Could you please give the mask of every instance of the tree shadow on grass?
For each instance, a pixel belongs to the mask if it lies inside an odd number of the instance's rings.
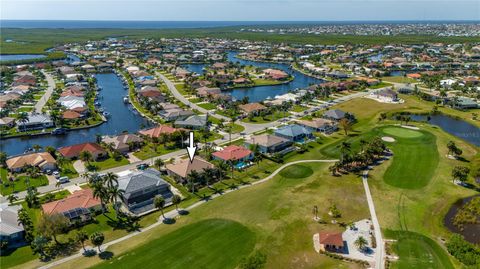
[[[171,225],[176,223],[176,220],[173,218],[164,218],[162,221],[163,224]]]
[[[110,251],[104,251],[99,254],[99,258],[103,260],[110,260],[114,255],[114,253]]]
[[[182,209],[178,211],[178,214],[184,216],[189,215],[189,211],[184,209]]]

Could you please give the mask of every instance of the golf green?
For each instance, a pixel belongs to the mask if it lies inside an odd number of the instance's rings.
[[[392,162],[384,174],[384,179],[387,184],[397,187],[407,189],[418,189],[428,185],[433,176],[439,161],[438,152],[436,142],[436,137],[431,133],[424,131],[417,131],[393,127],[388,127],[381,129],[383,133],[396,136],[397,141],[389,146],[394,153]],[[396,134],[397,132],[402,135]]]
[[[417,268],[428,269],[435,269],[439,268],[446,269],[454,268],[448,257],[448,254],[433,240],[427,237],[417,233],[406,231],[394,231],[386,230],[385,237],[398,240],[393,246],[394,251],[399,257],[399,261],[393,262],[391,268],[406,269],[413,269]]]
[[[287,167],[280,172],[280,176],[287,178],[305,178],[311,176],[313,173],[313,171],[309,166],[296,164]]]
[[[422,132],[415,130],[399,127],[388,127],[383,129],[382,131],[386,134],[402,138],[415,138],[420,137],[423,135]]]
[[[94,268],[189,268],[235,268],[239,263],[242,258],[248,256],[253,249],[255,244],[255,234],[246,227],[239,223],[234,221],[223,219],[209,219],[199,222],[190,224],[177,230],[141,246],[126,254],[100,264]]]

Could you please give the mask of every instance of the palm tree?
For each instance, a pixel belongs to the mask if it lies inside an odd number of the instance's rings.
[[[107,187],[110,188],[116,186],[118,186],[118,175],[115,174],[111,172],[108,172],[107,174],[103,176],[103,180]]]
[[[193,170],[187,175],[187,181],[191,188],[191,192],[194,193],[195,191],[195,184],[194,184],[196,180],[200,177],[200,175],[197,171]]]
[[[93,158],[92,154],[88,151],[82,151],[79,156],[80,160],[87,163],[89,166],[90,162],[94,159]]]
[[[24,131],[25,129],[25,125],[29,120],[28,114],[26,112],[22,112],[17,115],[17,119],[21,124],[22,122],[23,128]]]
[[[19,199],[18,198],[15,194],[10,194],[7,198],[7,199],[9,202],[11,204]]]
[[[162,217],[165,219],[165,218],[164,214],[163,209],[165,205],[165,199],[160,195],[159,195],[154,198],[154,204],[157,209],[161,210]]]
[[[354,241],[354,245],[361,251],[364,251],[368,245],[368,241],[362,236],[360,236]]]
[[[347,155],[351,150],[351,144],[349,142],[343,141],[339,146],[340,151],[341,155],[341,162],[343,163]]]
[[[181,202],[182,198],[178,195],[174,194],[176,195],[173,195],[172,199],[172,203],[175,205],[177,212],[178,210],[178,204]]]
[[[88,240],[88,235],[85,231],[81,230],[79,230],[76,234],[75,238],[77,242],[81,243],[82,247],[84,252],[86,252],[85,245],[85,241]]]
[[[118,188],[118,183],[117,185],[113,185],[108,187],[107,190],[110,202],[112,202],[114,206],[116,213],[118,219],[118,206],[117,201],[118,203],[118,198],[123,199],[124,193],[125,195],[125,190],[121,189]]]
[[[39,152],[43,147],[42,146],[38,144],[34,144],[32,147],[35,152]]]
[[[351,123],[348,119],[344,118],[339,121],[339,124],[344,131],[345,135],[347,136],[349,131],[353,128],[352,127]]]
[[[157,158],[156,160],[155,158],[154,164],[157,169],[160,170],[163,165],[164,167],[164,162],[161,158]]]

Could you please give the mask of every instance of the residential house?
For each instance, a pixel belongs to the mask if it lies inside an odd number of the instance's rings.
[[[103,136],[102,141],[108,145],[112,145],[113,149],[123,154],[125,154],[141,145],[144,141],[142,138],[134,134],[120,134],[122,135],[114,136]]]
[[[91,153],[92,156],[94,160],[97,160],[104,157],[108,156],[107,152],[98,144],[89,142],[87,143],[77,144],[75,145],[63,147],[59,148],[58,151],[63,157],[70,159],[77,158],[80,156],[81,152],[85,151]]]
[[[44,171],[49,170],[54,170],[58,167],[56,161],[50,153],[46,152],[40,152],[38,153],[32,153],[15,157],[7,159],[6,163],[9,170],[13,172],[18,172],[22,171],[25,166],[29,165],[37,167]]]
[[[169,135],[179,130],[177,129],[167,125],[158,125],[158,126],[148,129],[139,131],[140,134],[151,138],[156,137],[156,138],[160,137],[161,134],[167,134]]]
[[[155,209],[154,202],[154,198],[157,196],[162,196],[165,200],[167,205],[171,203],[173,195],[170,188],[170,184],[161,178],[161,172],[151,168],[143,171],[136,171],[123,176],[119,177],[118,184],[119,189],[124,191],[122,200],[126,208],[131,212],[135,214],[140,214],[150,210]]]
[[[284,126],[283,126],[274,131],[274,135],[288,139],[289,141],[302,143],[309,139],[313,138],[313,136],[312,132],[308,129],[300,125],[296,124],[292,124]]]
[[[0,118],[0,128],[6,127],[7,128],[11,128],[15,126],[15,118],[7,117],[2,117],[4,118]]]
[[[221,160],[226,162],[241,163],[246,162],[252,160],[254,155],[253,152],[246,148],[241,146],[235,145],[229,145],[222,150],[212,153],[212,155],[213,159],[217,160]]]
[[[267,134],[263,134],[261,135],[251,136],[251,138],[245,141],[246,148],[254,145],[258,145],[259,151],[264,154],[274,153],[278,153],[283,152],[290,149],[293,143],[287,139],[273,135]]]
[[[331,120],[319,118],[315,118],[317,119],[307,120],[298,120],[297,123],[298,124],[305,127],[311,131],[314,132],[320,132],[328,134],[332,133],[338,129],[337,123]]]
[[[383,102],[391,103],[394,102],[398,102],[399,100],[397,92],[396,93],[393,89],[387,88],[389,89],[383,89],[372,92],[371,95],[375,97],[377,99]]]
[[[175,121],[174,124],[175,127],[189,129],[195,130],[204,129],[208,127],[208,116],[206,115],[193,115],[191,116],[190,116],[185,119],[180,119]]]
[[[179,119],[184,119],[190,116],[195,114],[193,111],[189,110],[184,110],[180,108],[176,108],[174,109],[163,110],[158,113],[164,120],[169,121],[173,121]]]
[[[60,200],[54,201],[48,203],[42,204],[42,209],[44,214],[52,215],[53,214],[62,214],[72,222],[83,222],[91,220],[92,212],[102,209],[101,202],[99,198],[94,197],[93,190],[88,188],[76,191],[71,194],[65,198]]]
[[[13,248],[21,246],[27,243],[24,241],[25,232],[22,224],[19,223],[18,218],[18,211],[23,207],[20,205],[9,205],[6,203],[2,203],[4,204],[0,204],[0,241],[4,241],[8,242],[7,248]]]
[[[344,243],[343,237],[341,232],[335,233],[337,232],[320,232],[319,235],[319,240],[320,250],[324,251],[343,252],[345,244]]]
[[[336,109],[332,110],[328,110],[323,114],[323,118],[329,119],[331,120],[338,121],[346,117],[347,116],[346,112],[345,112],[341,110]]]
[[[54,123],[51,119],[49,115],[43,114],[32,113],[28,115],[28,118],[26,122],[22,122],[17,124],[17,127],[19,131],[25,131],[38,130],[50,128],[54,127]]]
[[[265,106],[259,103],[250,103],[246,104],[243,104],[238,106],[240,110],[242,110],[243,111],[245,115],[253,114],[257,115],[260,111],[264,110],[267,108]]]
[[[204,171],[204,169],[210,168],[214,168],[214,165],[207,161],[199,157],[195,157],[191,163],[189,159],[183,159],[178,162],[174,164],[166,164],[166,168],[168,175],[175,179],[177,181],[183,183],[186,179],[189,174],[193,171],[200,173]]]
[[[266,69],[263,71],[265,75],[264,77],[267,79],[278,80],[284,80],[288,78],[289,76],[289,74],[281,70],[273,69]]]
[[[80,96],[76,96],[68,95],[70,96],[65,96],[61,97],[57,100],[57,104],[58,103],[65,107],[66,109],[71,110],[75,109],[76,108],[81,108],[86,107],[86,103],[84,97]]]

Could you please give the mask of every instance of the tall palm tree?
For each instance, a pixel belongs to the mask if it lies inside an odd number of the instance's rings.
[[[160,211],[161,209],[162,217],[165,218],[163,209],[165,205],[165,199],[160,195],[159,195],[154,198],[154,203],[155,207],[159,209]]]
[[[195,191],[195,182],[200,176],[200,175],[197,171],[193,170],[187,175],[187,181],[191,188],[191,192],[194,193]]]
[[[118,175],[115,174],[111,172],[108,172],[107,174],[103,176],[103,180],[107,187],[110,188],[118,185]]]
[[[23,128],[25,131],[25,125],[29,120],[28,114],[26,112],[22,112],[17,115],[17,119],[21,124],[22,122]]]
[[[176,195],[173,195],[172,199],[172,203],[175,205],[177,212],[178,210],[178,204],[181,202],[182,198],[178,195],[174,194]]]
[[[79,156],[80,160],[82,160],[82,161],[87,163],[89,166],[90,162],[94,159],[93,158],[92,154],[88,151],[82,151]]]
[[[354,244],[360,251],[364,251],[367,246],[368,246],[368,242],[363,236],[359,236],[354,242]]]
[[[341,156],[341,162],[343,163],[345,160],[345,158],[351,150],[351,144],[348,142],[344,141],[337,147],[339,147]]]
[[[114,206],[115,211],[118,219],[118,208],[119,208],[117,204],[118,200],[118,198],[123,199],[125,192],[125,190],[120,189],[119,190],[118,185],[113,185],[109,187],[107,187],[107,190],[110,202],[112,202]]]

